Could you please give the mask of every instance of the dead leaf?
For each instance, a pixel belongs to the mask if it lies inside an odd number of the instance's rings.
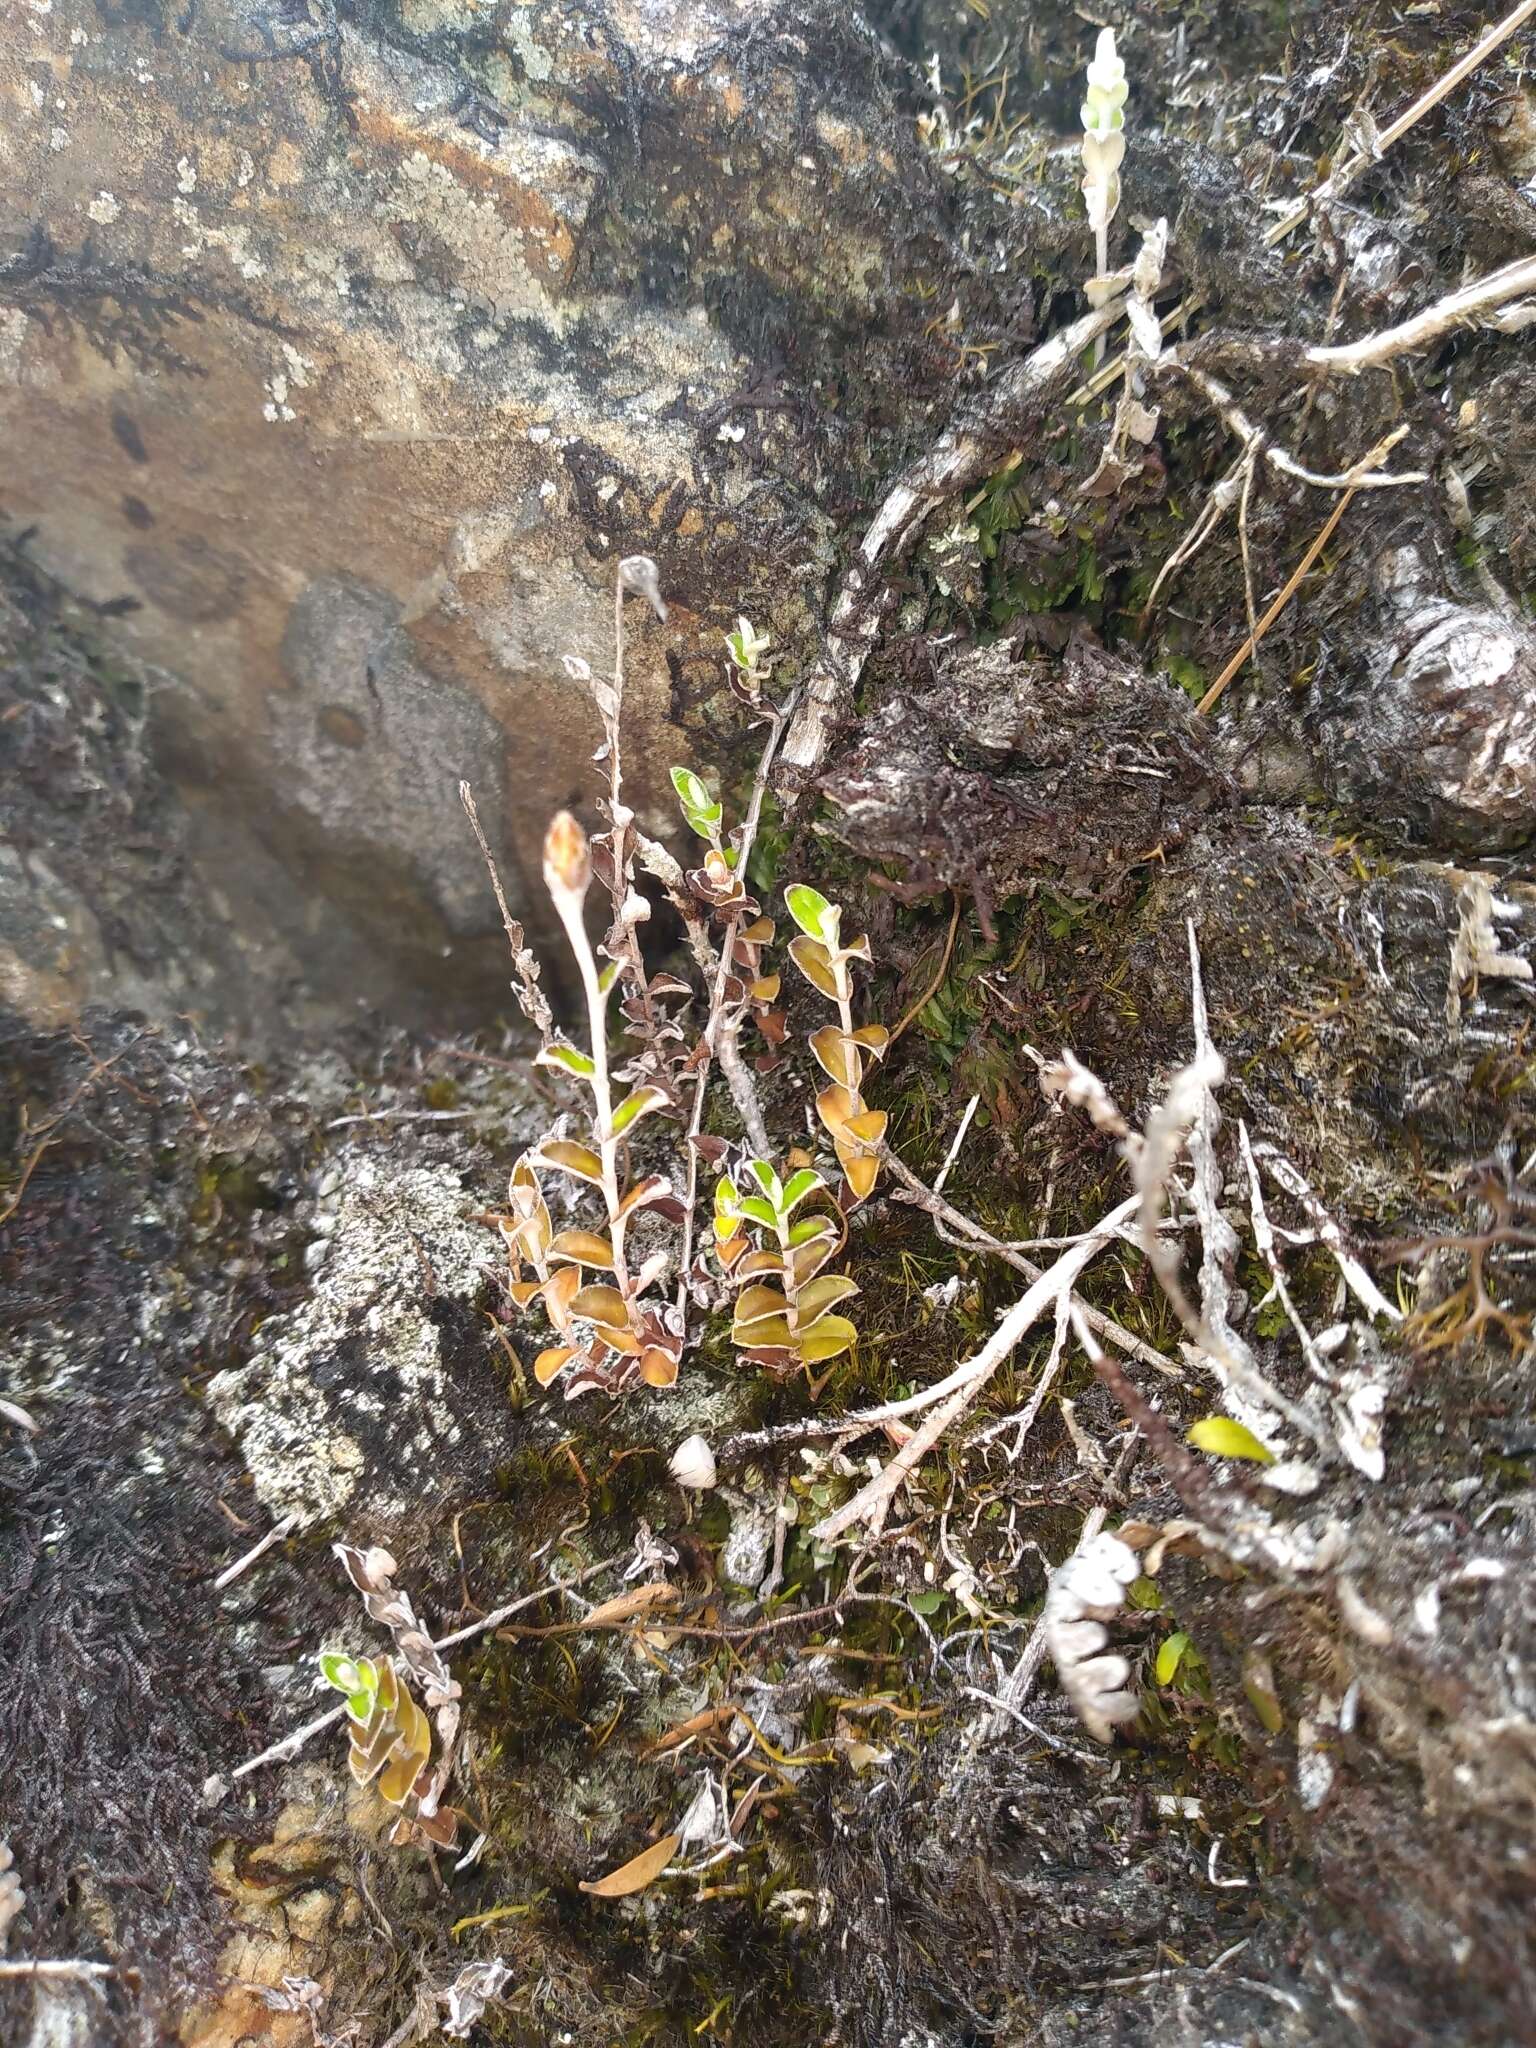
[[[677,1747],[696,1736],[710,1733],[729,1724],[735,1717],[735,1707],[727,1704],[705,1708],[662,1734],[651,1746],[649,1754],[661,1754]]]
[[[593,1608],[584,1619],[582,1627],[595,1627],[614,1624],[676,1604],[680,1598],[679,1591],[664,1579],[639,1585]]]
[[[680,1844],[681,1836],[675,1832],[666,1836],[629,1861],[595,1881],[581,1881],[578,1889],[593,1896],[604,1898],[618,1898],[633,1895],[645,1889],[656,1880],[672,1859]]]

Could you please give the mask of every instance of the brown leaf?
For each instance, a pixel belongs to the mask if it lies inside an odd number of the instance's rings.
[[[546,1139],[533,1163],[551,1166],[595,1183],[601,1183],[602,1167],[599,1155],[590,1148],[568,1140]]]
[[[670,1351],[660,1346],[651,1345],[643,1348],[640,1355],[639,1369],[641,1377],[645,1384],[658,1389],[669,1387],[677,1381],[680,1362]]]
[[[701,1710],[665,1732],[652,1744],[647,1754],[662,1754],[698,1735],[708,1734],[728,1725],[734,1718],[737,1710],[732,1704],[721,1704]]]
[[[623,1296],[616,1288],[605,1285],[593,1284],[581,1288],[571,1300],[571,1309],[574,1314],[604,1325],[623,1327],[627,1321],[628,1310]]]
[[[641,1614],[650,1614],[660,1608],[676,1605],[681,1597],[677,1589],[665,1580],[656,1580],[639,1585],[593,1608],[584,1619],[582,1627],[595,1627],[617,1623]]]
[[[595,1881],[581,1881],[578,1889],[593,1896],[604,1898],[617,1898],[629,1896],[644,1890],[659,1877],[680,1846],[681,1834],[672,1832],[629,1861]]]
[[[549,1247],[549,1257],[594,1267],[611,1269],[615,1263],[611,1245],[607,1239],[589,1230],[578,1228],[562,1230],[552,1241]]]
[[[808,1044],[819,1063],[835,1083],[846,1089],[857,1089],[861,1076],[861,1063],[858,1053],[850,1044],[848,1037],[835,1025],[826,1025],[810,1036]]]
[[[548,1386],[578,1352],[580,1347],[556,1346],[541,1351],[535,1359],[533,1367],[535,1379],[540,1386]]]

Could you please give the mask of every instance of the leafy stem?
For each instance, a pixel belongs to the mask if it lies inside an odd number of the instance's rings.
[[[586,1000],[590,1045],[590,1071],[583,1075],[594,1100],[594,1128],[601,1170],[600,1186],[607,1212],[615,1285],[632,1313],[634,1292],[627,1267],[624,1244],[627,1219],[622,1212],[618,1169],[619,1137],[615,1130],[607,1040],[607,995],[585,926],[582,910],[592,874],[587,842],[578,822],[566,811],[555,818],[546,839],[545,880],[577,964]]]

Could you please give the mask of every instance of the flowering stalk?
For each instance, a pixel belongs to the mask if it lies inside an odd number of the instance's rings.
[[[1099,34],[1094,58],[1087,69],[1087,92],[1080,111],[1084,134],[1082,153],[1084,168],[1082,188],[1095,237],[1096,272],[1087,294],[1092,305],[1099,302],[1095,292],[1108,273],[1108,228],[1120,201],[1119,171],[1125,155],[1124,106],[1129,92],[1124,66],[1116,51],[1113,29],[1105,28]],[[1101,360],[1105,343],[1101,335],[1095,343],[1095,361]]]
[[[625,1243],[629,1224],[642,1208],[675,1205],[670,1181],[654,1174],[627,1186],[620,1159],[627,1133],[644,1115],[669,1105],[667,1090],[642,1082],[615,1105],[607,1044],[607,1000],[614,970],[600,974],[582,913],[593,872],[589,841],[575,817],[562,811],[550,826],[545,845],[544,880],[575,957],[586,997],[590,1051],[556,1040],[542,1050],[535,1061],[581,1079],[592,1095],[591,1145],[551,1136],[517,1163],[509,1192],[513,1215],[503,1227],[514,1265],[513,1299],[522,1307],[539,1295],[562,1342],[541,1352],[533,1373],[542,1386],[575,1362],[580,1364],[572,1392],[584,1385],[619,1385],[633,1365],[650,1386],[670,1385],[675,1378],[682,1342],[643,1297],[668,1264],[663,1252],[632,1272]],[[554,1234],[536,1169],[560,1171],[599,1189],[605,1209],[606,1234],[576,1227]],[[583,1268],[611,1273],[613,1280],[582,1284]],[[521,1260],[533,1264],[536,1281],[522,1279]],[[582,1324],[591,1326],[591,1340],[583,1339]]]

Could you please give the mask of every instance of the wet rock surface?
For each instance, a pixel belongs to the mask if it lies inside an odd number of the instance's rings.
[[[148,738],[190,814],[196,859],[256,948],[272,922],[271,973],[297,975],[328,1020],[386,989],[407,1005],[437,967],[439,1012],[492,997],[499,944],[453,787],[472,779],[520,913],[543,927],[537,852],[544,819],[592,742],[592,708],[560,657],[609,660],[611,567],[627,551],[659,556],[674,609],[671,634],[637,633],[630,660],[631,787],[654,825],[665,819],[663,727],[720,686],[701,649],[771,558],[814,576],[829,531],[811,380],[832,336],[880,322],[893,285],[893,232],[925,205],[910,127],[891,154],[888,87],[866,28],[839,8],[513,5],[492,34],[469,12],[359,5],[320,18],[229,0],[179,15],[58,3],[17,13],[0,48],[8,147],[0,206],[0,412],[8,445],[5,529],[74,600],[110,615],[110,639],[157,678]],[[220,980],[197,993],[204,1012],[259,1036],[268,1022],[258,989]]]

